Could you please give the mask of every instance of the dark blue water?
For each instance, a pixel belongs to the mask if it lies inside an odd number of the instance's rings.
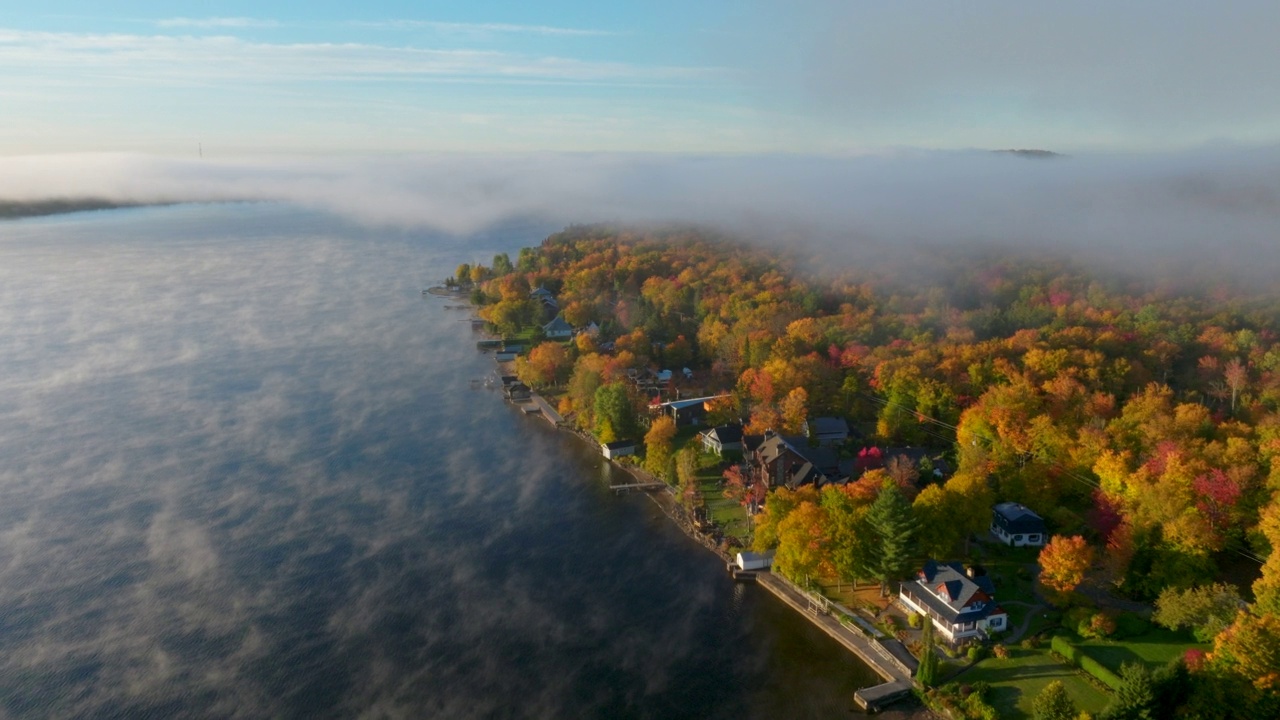
[[[419,293],[456,265],[539,241],[547,228],[509,227],[469,239],[355,227],[329,217],[275,206],[196,206],[94,213],[0,224],[0,714],[16,717],[689,717],[830,717],[850,714],[853,690],[876,679],[823,635],[762,591],[731,584],[716,559],[685,538],[642,496],[617,498],[604,489],[608,468],[585,444],[521,415],[469,381],[492,371],[491,359],[476,352],[465,315]]]

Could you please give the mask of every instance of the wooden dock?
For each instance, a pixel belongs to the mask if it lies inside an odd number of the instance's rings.
[[[666,482],[642,482],[613,485],[608,486],[616,493],[619,493],[633,490],[646,491],[654,491],[664,489],[668,487]]]
[[[905,697],[911,693],[912,683],[901,681],[894,681],[867,688],[857,690],[854,695],[855,701],[863,711],[874,712]]]

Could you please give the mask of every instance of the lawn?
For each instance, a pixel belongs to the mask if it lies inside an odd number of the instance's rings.
[[[1009,659],[988,658],[955,679],[962,684],[972,684],[981,680],[992,686],[987,699],[997,710],[1001,718],[1030,718],[1033,700],[1051,681],[1060,680],[1078,709],[1097,714],[1111,701],[1109,694],[1097,688],[1077,670],[1053,658],[1047,648],[1029,650],[1013,647]]]
[[[721,527],[725,535],[741,538],[746,542],[751,532],[751,524],[745,509],[737,501],[724,497],[721,481],[720,459],[713,455],[699,452],[698,473],[698,484],[706,505],[709,519]]]
[[[1073,643],[1090,656],[1117,674],[1123,663],[1141,661],[1153,670],[1163,666],[1174,658],[1179,657],[1189,648],[1195,648],[1207,651],[1211,649],[1211,644],[1195,642],[1181,633],[1158,627],[1153,627],[1142,635],[1120,641],[1104,640],[1087,640],[1073,639]]]

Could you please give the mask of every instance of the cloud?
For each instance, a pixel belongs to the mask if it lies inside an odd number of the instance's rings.
[[[114,84],[152,80],[185,84],[215,81],[256,85],[304,80],[399,80],[432,79],[502,82],[679,83],[709,82],[723,76],[723,71],[706,67],[641,65],[550,56],[536,56],[486,50],[401,47],[359,43],[264,43],[223,36],[187,36],[61,33],[0,29],[0,71],[8,68],[28,76],[87,76]]]
[[[425,29],[445,33],[475,35],[504,34],[518,34],[567,37],[588,37],[611,36],[621,34],[614,31],[598,29],[572,28],[542,25],[499,23],[471,23],[402,19],[380,21],[354,21],[349,24],[356,26],[405,29]]]
[[[243,17],[210,17],[202,18],[174,17],[154,21],[156,26],[164,28],[250,28],[277,27],[281,24],[277,20]]]

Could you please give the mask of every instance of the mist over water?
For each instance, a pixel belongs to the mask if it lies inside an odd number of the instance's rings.
[[[470,237],[365,228],[326,216],[271,204],[112,211],[0,224],[0,583],[0,714],[16,717],[828,717],[850,713],[853,689],[878,681],[830,640],[762,591],[731,584],[716,559],[687,540],[642,496],[616,498],[605,489],[609,469],[591,448],[519,413],[468,382],[492,371],[492,360],[476,352],[464,315],[418,292],[464,262],[539,241],[551,227],[507,227]]]

